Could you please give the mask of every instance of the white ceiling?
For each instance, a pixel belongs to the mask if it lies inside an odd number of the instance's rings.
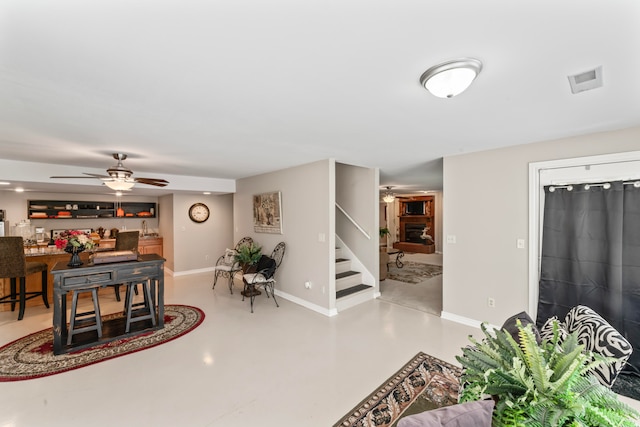
[[[640,125],[640,1],[535,0],[505,1],[449,0],[339,0],[272,1],[250,0],[3,0],[0,4],[0,159],[70,165],[101,172],[115,163],[109,153],[122,152],[131,155],[125,164],[139,176],[161,177],[165,174],[236,179],[328,158],[344,163],[380,168],[382,185],[410,191],[442,188],[442,156]],[[468,91],[452,99],[434,98],[417,81],[426,69],[442,61],[468,55],[483,61],[483,71]],[[599,66],[603,67],[604,88],[571,95],[567,77]]]

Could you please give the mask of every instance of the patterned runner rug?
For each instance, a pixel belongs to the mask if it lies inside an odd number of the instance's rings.
[[[404,416],[454,404],[458,402],[459,380],[462,369],[427,354],[420,352],[382,385],[361,402],[349,413],[336,423],[333,427],[391,427],[396,426],[398,420]]]
[[[0,348],[0,382],[17,381],[43,377],[75,369],[156,346],[177,338],[191,331],[201,324],[205,316],[203,312],[197,308],[183,305],[166,305],[164,319],[165,325],[163,329],[149,332],[136,336],[114,341],[94,347],[66,354],[58,355],[53,355],[53,333],[51,328],[34,333],[19,339]],[[106,320],[122,316],[122,312],[102,316]]]
[[[405,261],[403,268],[398,268],[392,261],[389,265],[389,271],[387,277],[389,279],[412,284],[420,283],[428,279],[442,274],[442,266],[420,263],[409,261]]]

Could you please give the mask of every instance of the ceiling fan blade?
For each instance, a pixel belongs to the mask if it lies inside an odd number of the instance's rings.
[[[49,178],[87,178],[94,179],[97,177],[93,176],[52,176]]]
[[[112,178],[108,175],[104,175],[88,173],[84,173],[84,174],[94,178]]]
[[[134,173],[123,165],[122,161],[126,159],[128,155],[121,153],[114,153],[113,156],[118,162],[118,164],[107,169],[108,175],[88,173],[82,173],[86,176],[52,176],[49,178],[82,178],[99,179],[105,182],[124,182],[133,184],[133,182],[161,187],[166,186],[169,182],[166,180],[158,178],[134,178],[130,175]]]
[[[135,178],[134,181],[139,183],[163,187],[167,185],[168,183],[169,182],[163,179],[149,178]]]

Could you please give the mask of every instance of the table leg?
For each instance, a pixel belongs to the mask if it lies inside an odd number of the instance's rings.
[[[399,268],[403,268],[404,265],[401,259],[405,255],[403,251],[401,251],[397,254],[395,262],[397,267]]]
[[[53,322],[53,350],[54,354],[61,354],[63,349],[63,338],[67,336],[66,317],[66,292],[62,292],[56,289],[58,284],[54,284],[54,288],[53,303],[54,307]]]
[[[158,295],[157,293],[158,306],[157,310],[158,316],[158,326],[161,330],[164,326],[164,274],[161,269],[161,273],[158,278],[157,281]]]

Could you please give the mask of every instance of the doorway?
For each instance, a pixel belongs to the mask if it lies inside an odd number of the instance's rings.
[[[380,203],[380,228],[388,228],[391,234],[381,239],[380,244],[394,250],[403,249],[403,254],[399,259],[400,263],[396,263],[396,254],[390,255],[389,260],[386,279],[380,281],[380,299],[389,302],[425,312],[433,315],[440,316],[442,311],[442,301],[443,257],[440,249],[442,228],[441,213],[441,193],[433,191],[432,204],[424,208],[429,209],[431,230],[424,233],[425,225],[421,226],[420,230],[413,231],[410,225],[409,234],[415,239],[421,239],[421,235],[428,233],[432,236],[435,248],[425,253],[411,251],[411,244],[407,244],[404,238],[406,246],[393,245],[407,234],[407,224],[420,223],[419,218],[422,211],[408,215],[411,221],[401,221],[402,214],[405,210],[401,200],[406,201],[410,194],[404,198],[396,199],[393,203]],[[412,245],[419,245],[417,240]],[[425,196],[420,194],[415,197]]]

